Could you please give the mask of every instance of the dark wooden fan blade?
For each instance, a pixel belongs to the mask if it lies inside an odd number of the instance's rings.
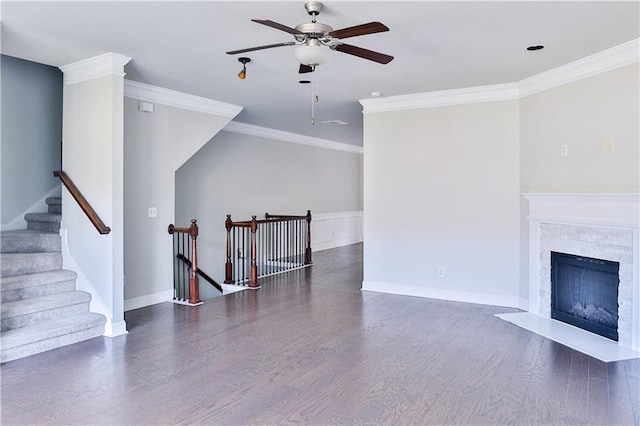
[[[390,29],[383,24],[379,22],[371,22],[368,23],[346,28],[335,30],[329,33],[330,37],[341,39],[357,36],[388,31]]]
[[[295,29],[273,21],[269,20],[252,19],[252,21],[258,23],[292,34],[296,35],[297,34],[303,34],[302,32]]]
[[[295,44],[295,42],[282,42],[284,43],[280,43],[260,46],[243,49],[231,51],[226,52],[226,53],[231,55],[248,52],[253,51],[266,49],[285,46],[290,46]]]
[[[299,73],[309,73],[314,71],[314,68],[310,66],[303,64],[301,64],[299,69]]]
[[[345,53],[356,56],[376,62],[383,64],[386,64],[392,61],[395,57],[388,55],[355,46],[346,44],[339,44],[335,46],[335,50],[340,52]]]

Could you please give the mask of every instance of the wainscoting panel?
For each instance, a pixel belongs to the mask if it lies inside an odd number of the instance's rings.
[[[362,230],[362,211],[352,211],[348,212],[324,213],[315,214],[312,212],[311,232],[312,246],[312,251],[317,251],[358,243],[363,241]]]

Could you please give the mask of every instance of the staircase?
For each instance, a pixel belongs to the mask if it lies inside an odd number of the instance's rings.
[[[25,215],[28,229],[0,232],[1,260],[0,289],[0,363],[9,361],[100,336],[104,333],[105,318],[101,315],[88,312],[91,294],[75,290],[76,272],[62,269],[61,240],[59,234],[61,215],[61,198],[47,198],[48,213],[32,213]]]

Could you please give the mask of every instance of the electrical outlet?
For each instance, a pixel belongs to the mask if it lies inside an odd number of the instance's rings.
[[[612,152],[614,149],[614,143],[613,139],[606,139],[602,141],[601,148],[602,152]]]
[[[566,144],[561,144],[561,148],[560,153],[561,156],[568,156],[568,145]]]
[[[438,270],[438,276],[440,277],[444,277],[445,275],[445,269],[443,267],[439,267]]]
[[[155,207],[149,207],[148,210],[148,218],[156,218],[157,216],[157,208]]]

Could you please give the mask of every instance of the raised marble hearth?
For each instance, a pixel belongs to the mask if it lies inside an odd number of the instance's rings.
[[[640,198],[638,193],[590,193],[579,194],[555,193],[551,194],[528,193],[523,195],[529,202],[529,305],[529,312],[545,318],[551,318],[551,251],[619,262],[618,316],[618,345],[640,352],[640,317],[639,244]]]

